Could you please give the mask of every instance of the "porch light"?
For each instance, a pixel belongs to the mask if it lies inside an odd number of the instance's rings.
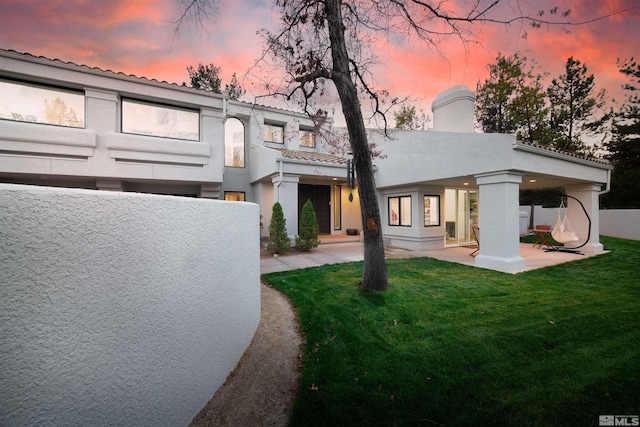
[[[463,184],[464,186],[468,186],[469,184],[469,182],[464,182]]]
[[[530,179],[529,182],[531,183],[535,183],[536,181],[536,179]]]

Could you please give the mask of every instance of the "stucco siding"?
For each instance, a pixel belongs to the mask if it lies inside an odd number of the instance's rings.
[[[379,189],[394,186],[411,184],[509,169],[512,164],[512,152],[511,147],[516,138],[511,135],[483,134],[470,134],[450,132],[416,131],[393,131],[391,140],[379,140],[379,147],[385,157],[373,160],[378,168],[376,175],[376,185]]]
[[[167,426],[186,425],[224,381],[249,344],[259,321],[259,212],[256,204],[124,193],[0,184],[0,403],[0,425],[140,425]]]
[[[625,239],[640,240],[640,210],[636,209],[620,209],[618,210],[600,210],[600,233],[607,236],[616,237]]]

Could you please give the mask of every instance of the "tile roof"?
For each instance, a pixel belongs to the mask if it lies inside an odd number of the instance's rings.
[[[104,69],[62,60],[55,58],[34,55],[30,53],[7,49],[0,48],[0,56],[12,57],[20,57],[23,59],[41,63],[48,62],[60,67],[69,69],[80,68],[84,71],[94,74],[108,74],[116,78],[128,80],[140,80],[152,84],[162,86],[169,86],[173,88],[200,93],[204,93],[211,96],[218,97],[224,96],[223,94],[219,94],[201,89],[193,88],[182,84],[172,83],[142,76],[138,76],[133,74],[126,74],[122,72],[116,72],[109,69]],[[306,116],[306,113],[289,109],[251,102],[235,100],[228,101],[274,110],[281,111],[286,113]]]
[[[541,145],[533,143],[528,143],[520,141],[517,141],[517,145],[529,147],[533,147],[540,150],[546,151],[563,155],[571,157],[578,159],[601,164],[607,165],[611,164],[607,160],[580,155],[574,153],[557,150],[551,147]]]
[[[94,73],[109,74],[119,77],[142,80],[149,82],[189,89],[194,90],[199,90],[184,86],[174,83],[170,83],[166,81],[160,81],[156,79],[152,79],[142,76],[137,76],[133,74],[126,74],[122,72],[116,72],[109,69],[104,69],[97,67],[91,67],[87,65],[62,60],[55,58],[51,58],[43,56],[37,56],[29,53],[16,51],[11,49],[4,49],[0,48],[0,53],[5,54],[10,54],[12,56],[20,56],[26,59],[35,60],[41,62],[50,62],[66,68],[80,68]]]
[[[346,164],[348,159],[340,157],[334,155],[314,152],[298,150],[294,150],[283,148],[271,148],[281,152],[282,156],[286,158],[299,160],[321,162],[325,162],[339,164]]]

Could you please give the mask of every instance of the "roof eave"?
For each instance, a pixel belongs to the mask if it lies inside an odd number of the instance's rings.
[[[591,160],[575,156],[567,153],[551,150],[547,148],[537,146],[520,142],[515,142],[513,146],[514,149],[520,151],[528,152],[547,157],[558,159],[575,163],[607,170],[607,169],[614,169],[607,161],[601,160]]]

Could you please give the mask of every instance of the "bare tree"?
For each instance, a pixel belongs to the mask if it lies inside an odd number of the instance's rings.
[[[569,11],[559,12],[557,7],[550,11],[551,18],[547,19],[544,12],[533,10],[523,13],[523,9],[531,3],[523,1],[477,0],[466,2],[446,2],[435,0],[275,0],[282,16],[281,27],[277,32],[262,30],[265,41],[265,54],[261,60],[271,59],[285,71],[283,88],[267,87],[271,93],[283,95],[288,99],[298,99],[302,107],[311,114],[315,113],[314,100],[326,93],[327,82],[331,82],[337,91],[347,125],[349,140],[357,175],[364,234],[364,263],[361,289],[382,290],[388,288],[388,281],[379,209],[374,180],[374,172],[367,138],[361,98],[371,101],[374,116],[380,118],[385,130],[387,126],[385,99],[388,93],[375,87],[371,65],[375,62],[374,43],[378,37],[388,37],[391,32],[405,38],[415,37],[438,51],[440,42],[454,36],[466,47],[475,41],[473,31],[476,23],[503,25],[519,24],[537,26],[562,24],[553,20],[556,15],[568,25],[581,24],[577,22],[567,22]],[[623,13],[616,10],[610,14]]]

